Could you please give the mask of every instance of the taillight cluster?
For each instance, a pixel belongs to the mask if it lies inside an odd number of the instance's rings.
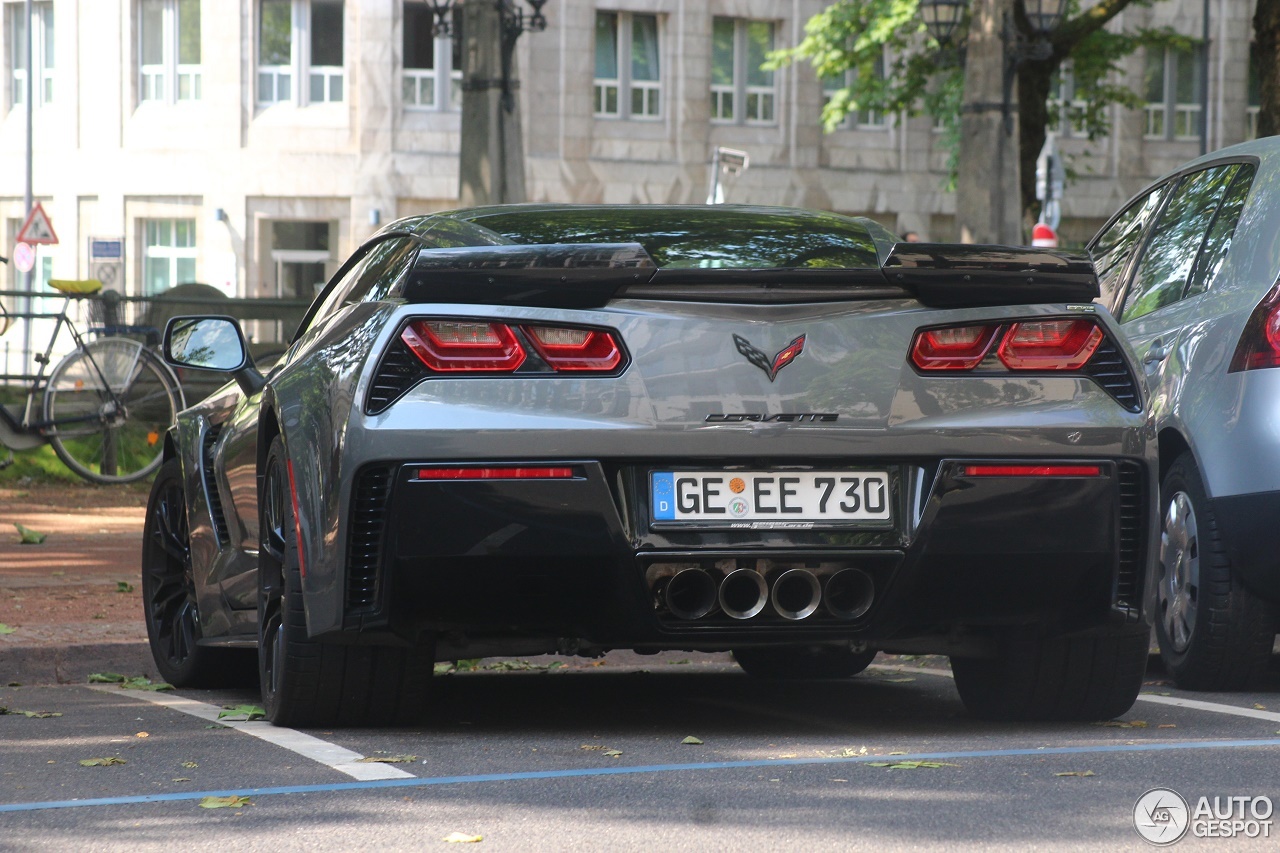
[[[1077,371],[1087,363],[1104,339],[1104,332],[1090,319],[1064,319],[1060,320],[1027,320],[1010,323],[992,323],[925,329],[917,332],[909,355],[914,366],[922,372],[953,372],[974,370],[993,353],[1005,369],[1013,371]]]
[[[623,351],[613,332],[603,330],[563,326],[517,325],[476,320],[434,319],[412,320],[401,333],[401,340],[428,369],[436,373],[477,373],[500,374],[514,373],[528,362],[531,352],[546,365],[546,370],[557,373],[606,373],[614,371],[623,361]]]
[[[1229,367],[1229,372],[1280,366],[1280,282],[1272,290],[1256,307],[1246,323]]]

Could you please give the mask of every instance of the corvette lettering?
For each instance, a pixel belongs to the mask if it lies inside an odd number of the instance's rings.
[[[773,422],[784,423],[835,423],[840,415],[836,413],[782,413],[769,415],[752,413],[725,413],[723,414],[710,414],[705,419],[705,423],[737,423],[746,422],[769,423]]]

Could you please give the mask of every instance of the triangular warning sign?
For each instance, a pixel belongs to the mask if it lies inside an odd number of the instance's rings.
[[[59,242],[50,221],[41,204],[37,202],[28,216],[18,234],[17,241],[32,244],[44,244],[53,245]]]

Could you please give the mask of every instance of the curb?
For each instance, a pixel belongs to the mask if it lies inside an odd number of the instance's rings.
[[[76,645],[48,646],[0,646],[0,687],[7,685],[29,686],[58,684],[85,683],[91,673],[113,672],[132,677],[141,675],[155,678],[155,666],[148,643],[127,641]]]

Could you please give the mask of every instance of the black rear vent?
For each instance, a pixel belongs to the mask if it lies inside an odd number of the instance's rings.
[[[1118,403],[1131,412],[1141,411],[1141,401],[1136,382],[1119,350],[1109,338],[1104,339],[1084,368],[1084,372],[1100,384]]]
[[[1136,622],[1140,617],[1143,570],[1146,542],[1145,508],[1147,501],[1143,469],[1136,464],[1124,463],[1118,466],[1120,498],[1119,539],[1119,558],[1115,596],[1115,607],[1124,614],[1127,622]]]
[[[226,546],[231,544],[225,516],[218,487],[214,462],[214,449],[222,428],[221,424],[211,426],[206,430],[202,443],[201,462],[205,488],[214,534],[219,546]]]
[[[367,468],[357,476],[351,504],[347,567],[347,609],[373,608],[377,606],[379,589],[378,580],[391,480],[391,469],[383,467]]]
[[[420,361],[401,340],[397,337],[383,356],[369,388],[366,404],[367,413],[373,415],[381,413],[427,374]]]

